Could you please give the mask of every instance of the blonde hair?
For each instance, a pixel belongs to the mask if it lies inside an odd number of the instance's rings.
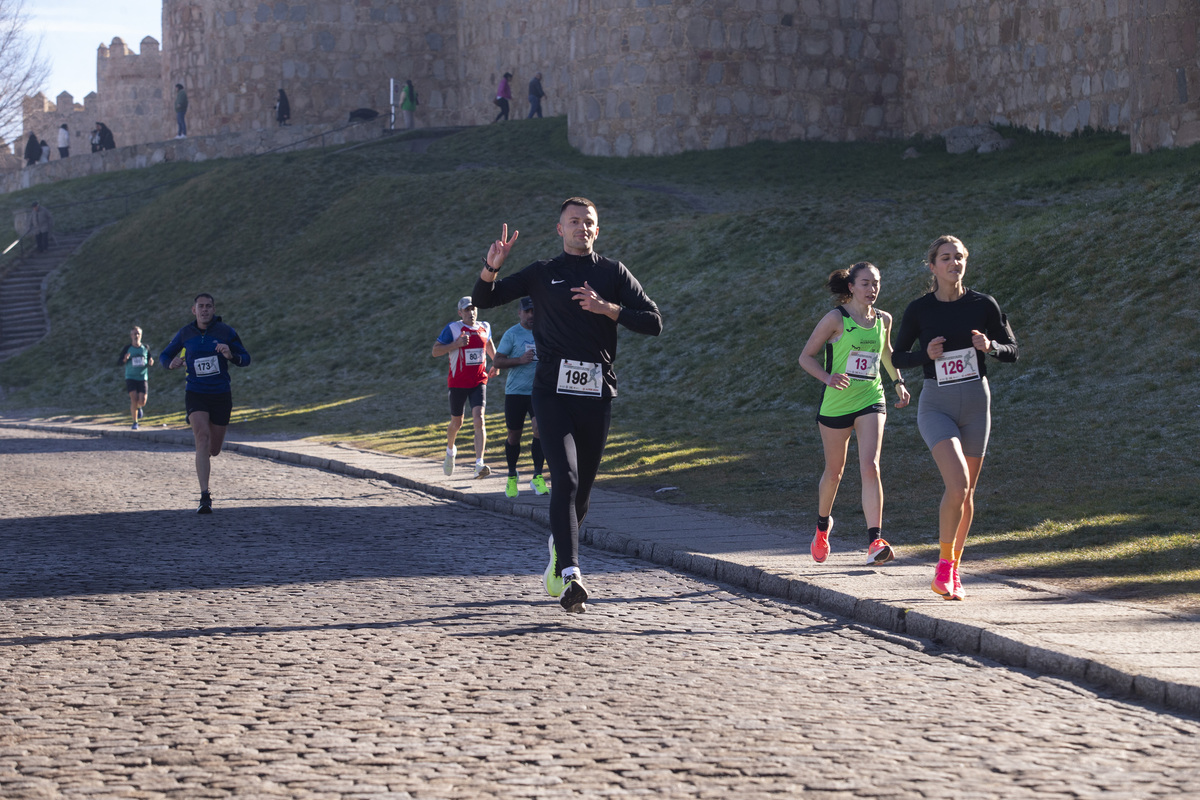
[[[950,244],[958,245],[962,250],[965,259],[969,257],[969,252],[965,244],[958,237],[951,235],[941,235],[931,242],[927,250],[926,261],[926,266],[932,266],[939,250],[943,245]],[[937,291],[938,286],[936,277],[931,274],[930,279],[929,291],[933,292]]]

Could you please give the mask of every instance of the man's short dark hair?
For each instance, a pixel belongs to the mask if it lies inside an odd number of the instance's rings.
[[[560,216],[565,209],[569,206],[579,206],[596,210],[596,205],[591,201],[586,198],[579,196],[574,196],[565,200],[560,207]]]
[[[201,298],[207,298],[215,304],[215,300],[212,295],[206,292],[197,294],[193,301],[193,305]]]

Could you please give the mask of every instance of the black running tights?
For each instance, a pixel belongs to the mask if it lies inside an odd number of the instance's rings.
[[[601,461],[611,422],[611,400],[565,395],[535,390],[532,394],[534,413],[537,419],[542,447],[551,476],[550,509],[550,522],[560,574],[565,567],[578,567],[579,527],[588,511],[590,495]]]

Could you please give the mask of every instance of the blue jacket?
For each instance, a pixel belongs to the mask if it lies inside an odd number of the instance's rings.
[[[187,381],[185,390],[205,394],[221,394],[230,392],[229,360],[217,353],[216,346],[222,342],[229,346],[234,364],[241,367],[248,366],[251,360],[236,331],[216,316],[206,330],[200,330],[194,321],[179,331],[160,355],[159,363],[169,370],[171,362],[181,351],[185,351]]]

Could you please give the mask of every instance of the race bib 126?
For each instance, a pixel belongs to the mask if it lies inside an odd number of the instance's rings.
[[[980,379],[979,365],[978,361],[979,353],[974,347],[945,353],[935,361],[935,370],[939,386],[972,381]]]

